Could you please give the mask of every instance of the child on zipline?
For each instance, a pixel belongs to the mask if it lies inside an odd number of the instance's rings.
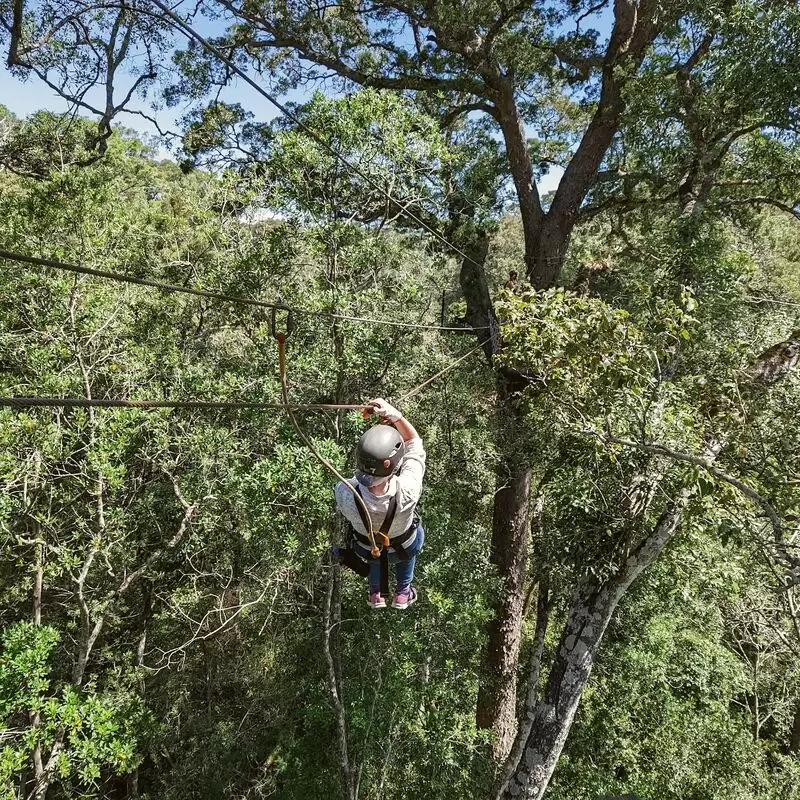
[[[356,453],[357,469],[349,484],[362,498],[375,528],[383,530],[389,537],[388,561],[394,564],[396,584],[392,608],[405,609],[416,601],[418,595],[412,585],[416,557],[424,544],[424,531],[416,511],[422,487],[426,455],[419,434],[397,409],[381,398],[368,401],[370,412],[379,416],[383,424],[375,425],[364,433],[359,442]],[[334,487],[337,507],[350,524],[353,535],[353,553],[369,565],[369,604],[372,609],[386,608],[387,598],[381,594],[381,558],[371,556],[372,543],[363,512],[350,490],[341,482]]]

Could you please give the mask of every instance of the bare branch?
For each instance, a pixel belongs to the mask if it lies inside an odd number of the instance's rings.
[[[327,665],[327,680],[329,693],[336,720],[336,724],[341,778],[345,800],[355,800],[354,791],[354,782],[355,776],[350,762],[345,708],[342,689],[340,657],[332,637],[341,620],[341,609],[339,592],[340,568],[339,564],[331,564],[328,569],[323,611],[323,649]]]
[[[442,123],[443,127],[450,127],[459,116],[475,111],[480,111],[488,114],[496,119],[498,114],[498,110],[494,105],[484,102],[472,102],[457,106],[450,109],[445,113],[442,119]]]

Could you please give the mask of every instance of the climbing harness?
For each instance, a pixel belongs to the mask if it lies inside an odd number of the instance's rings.
[[[388,552],[390,547],[394,550],[395,556],[402,561],[408,561],[411,557],[411,553],[407,546],[408,542],[415,537],[420,520],[415,512],[411,526],[402,534],[390,540],[389,533],[394,520],[397,508],[397,494],[391,497],[385,517],[377,533],[381,549],[379,557],[380,561],[380,574],[379,591],[382,596],[389,596],[389,567]],[[351,535],[355,543],[366,547],[369,540],[365,535],[351,526]],[[361,512],[361,506],[358,506],[362,524],[368,531],[368,521]],[[361,488],[356,486],[356,491],[361,497]]]
[[[333,404],[327,403],[305,404],[290,403],[286,370],[286,342],[294,329],[294,309],[286,305],[269,303],[183,287],[175,287],[155,281],[130,277],[65,263],[21,255],[0,249],[0,258],[52,267],[140,284],[164,290],[184,292],[216,299],[267,307],[271,312],[271,332],[277,343],[282,396],[283,403],[236,401],[173,400],[141,400],[118,398],[64,397],[38,397],[24,396],[0,397],[0,407],[9,407],[17,410],[36,407],[73,408],[97,407],[150,409],[171,408],[204,409],[259,409],[272,408],[285,410],[294,429],[310,451],[353,495],[366,537],[353,529],[351,539],[369,550],[371,558],[381,558],[381,594],[388,594],[388,548],[392,548],[399,559],[406,560],[411,556],[404,546],[411,539],[419,524],[419,518],[415,515],[412,526],[402,535],[390,541],[389,532],[396,512],[396,497],[392,498],[386,517],[376,532],[368,509],[360,492],[319,452],[297,422],[294,410],[366,410],[372,407],[365,404]],[[482,343],[470,349],[456,360],[401,397],[401,401],[408,399],[457,366],[481,347]],[[345,548],[339,550],[339,562],[363,576],[369,575],[369,566],[353,549]],[[278,312],[285,314],[285,326],[279,330]],[[362,318],[328,315],[332,317],[357,320]],[[408,327],[433,328],[438,326],[410,325]]]

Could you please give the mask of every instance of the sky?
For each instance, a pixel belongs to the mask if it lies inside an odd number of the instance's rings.
[[[69,111],[68,104],[34,75],[24,81],[10,73],[3,57],[0,61],[0,104],[4,105],[17,116],[24,117],[38,110],[47,110],[58,113]],[[259,121],[268,121],[280,113],[262,95],[242,81],[234,81],[224,92],[221,98],[226,101],[239,103]],[[162,106],[155,112],[147,100],[131,103],[134,108],[156,118],[161,128],[177,131],[181,128],[178,120],[190,110],[190,105],[171,107]],[[154,126],[141,116],[122,114],[116,122],[148,136],[157,136],[158,132]],[[613,19],[607,7],[583,24],[600,29],[602,37],[608,34]],[[554,167],[539,183],[539,189],[542,194],[555,190],[564,171]],[[294,92],[280,98],[282,101],[301,102],[310,96],[312,89],[302,92]],[[220,20],[210,28],[200,31],[207,36],[221,33],[225,22]],[[162,158],[175,157],[170,150],[162,145],[159,154]]]
[[[69,104],[34,75],[24,80],[13,76],[3,62],[0,72],[0,104],[4,105],[18,117],[24,117],[41,109],[63,114],[69,110]],[[251,112],[257,120],[268,121],[277,115],[277,110],[262,96],[244,82],[234,80],[221,99],[231,102],[238,102]],[[130,103],[131,108],[143,112],[156,119],[160,127],[165,130],[179,130],[178,120],[190,110],[191,103],[170,107],[162,106],[155,112],[147,99]],[[149,121],[138,115],[122,113],[114,124],[120,124],[144,134],[158,136],[158,131]],[[303,96],[294,94],[288,98],[292,101],[301,100]],[[91,116],[87,113],[81,112],[83,116]],[[87,96],[91,103],[91,93]]]
[[[23,81],[10,73],[3,62],[0,71],[0,102],[18,117],[23,118],[39,110],[46,110],[62,114],[70,109],[68,103],[34,75]],[[252,113],[258,121],[268,121],[278,114],[277,110],[262,96],[242,81],[235,81],[226,92],[223,98],[230,102],[237,102]],[[179,130],[178,120],[191,108],[189,104],[170,108],[162,107],[155,113],[146,100],[131,105],[136,109],[155,117],[162,129]],[[153,125],[140,116],[122,114],[116,122],[148,136],[157,136],[158,132]],[[557,186],[563,171],[554,167],[538,184],[541,194],[553,191]],[[304,100],[303,94],[299,92],[279,99],[295,102]],[[161,147],[159,153],[161,158],[174,158],[173,153],[165,147]]]

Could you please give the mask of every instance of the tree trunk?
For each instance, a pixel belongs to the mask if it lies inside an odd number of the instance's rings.
[[[478,728],[491,729],[494,733],[492,755],[497,762],[505,760],[513,744],[517,721],[516,709],[517,671],[522,629],[527,552],[528,510],[531,474],[529,469],[522,469],[509,477],[499,477],[502,484],[495,493],[491,553],[491,561],[497,568],[502,584],[493,619],[489,622],[486,664],[488,675],[479,688],[476,718]]]
[[[497,108],[497,120],[503,134],[510,169],[519,203],[525,248],[526,273],[530,277],[536,273],[536,254],[538,253],[542,222],[544,215],[536,183],[523,120],[517,106],[512,82],[507,78],[498,78],[495,86],[489,87]]]
[[[789,746],[789,752],[796,755],[800,753],[800,702],[798,702],[796,706]]]
[[[602,101],[583,136],[577,151],[568,164],[557,189],[551,205],[542,223],[536,249],[528,263],[528,276],[531,283],[537,289],[549,288],[555,284],[559,279],[573,230],[577,221],[579,210],[595,182],[598,170],[618,128],[623,106],[620,86],[614,78],[614,67],[608,66],[604,68]]]
[[[485,355],[490,360],[499,351],[499,331],[490,296],[484,266],[489,247],[489,237],[485,231],[478,231],[462,246],[466,257],[462,262],[459,277],[460,285],[467,305],[466,322],[474,328],[478,342],[482,344]]]
[[[518,196],[525,243],[526,275],[535,289],[550,288],[558,281],[579,210],[595,182],[598,171],[619,127],[624,107],[623,89],[628,76],[638,71],[648,47],[657,33],[660,8],[658,0],[642,0],[637,4],[632,0],[614,0],[614,24],[603,63],[600,97],[595,112],[566,168],[550,207],[545,215],[536,186],[524,123],[517,107],[512,81],[501,75],[486,84],[496,108],[495,115],[503,133],[510,169]]]
[[[345,705],[344,701],[339,642],[339,631],[341,623],[340,577],[341,567],[337,564],[331,562],[327,571],[327,584],[325,592],[323,611],[323,647],[327,668],[327,685],[335,717],[342,796],[343,800],[355,800],[357,794],[355,789],[356,776],[351,766],[349,752]]]
[[[556,657],[550,672],[542,698],[533,708],[533,722],[523,754],[512,775],[496,795],[496,800],[540,800],[546,790],[570,730],[583,691],[588,681],[604,632],[619,601],[633,582],[658,556],[677,528],[691,491],[686,488],[665,510],[653,530],[625,561],[615,577],[603,584],[586,581],[575,590],[571,601],[566,623],[561,635]]]
[[[527,518],[531,471],[520,465],[510,465],[509,469],[498,475],[498,487],[494,500],[491,551],[491,562],[496,565],[502,584],[493,619],[489,625],[485,661],[487,674],[479,690],[476,712],[477,726],[494,731],[493,756],[502,761],[510,750],[516,728],[516,691],[517,669],[523,617],[527,546]],[[500,348],[496,321],[483,265],[488,252],[488,237],[485,232],[477,231],[463,245],[467,256],[461,264],[460,282],[467,304],[467,321],[473,326],[488,358],[492,357]],[[510,400],[512,376],[500,374],[498,378],[501,398],[498,414],[503,418],[515,419],[518,415]]]
[[[518,198],[525,246],[526,275],[535,289],[550,288],[559,279],[579,210],[595,181],[597,173],[616,132],[623,107],[620,87],[613,74],[613,67],[609,66],[604,69],[603,101],[583,135],[577,151],[568,164],[548,212],[544,212],[535,182],[524,126],[513,93],[513,88],[504,84],[495,93],[497,116],[504,138],[510,168]]]
[[[548,784],[571,727],[581,694],[588,680],[601,639],[616,604],[611,595],[596,586],[586,585],[578,589],[573,596],[567,621],[562,633],[555,662],[550,672],[543,698],[535,705],[531,729],[520,764],[499,797],[531,800],[541,798]]]
[[[496,785],[498,791],[502,789],[513,773],[520,761],[534,722],[534,714],[540,681],[545,638],[549,622],[551,604],[548,577],[542,574],[537,585],[537,602],[536,623],[528,671],[528,683],[525,704],[526,711],[519,724],[513,746],[499,774]]]

